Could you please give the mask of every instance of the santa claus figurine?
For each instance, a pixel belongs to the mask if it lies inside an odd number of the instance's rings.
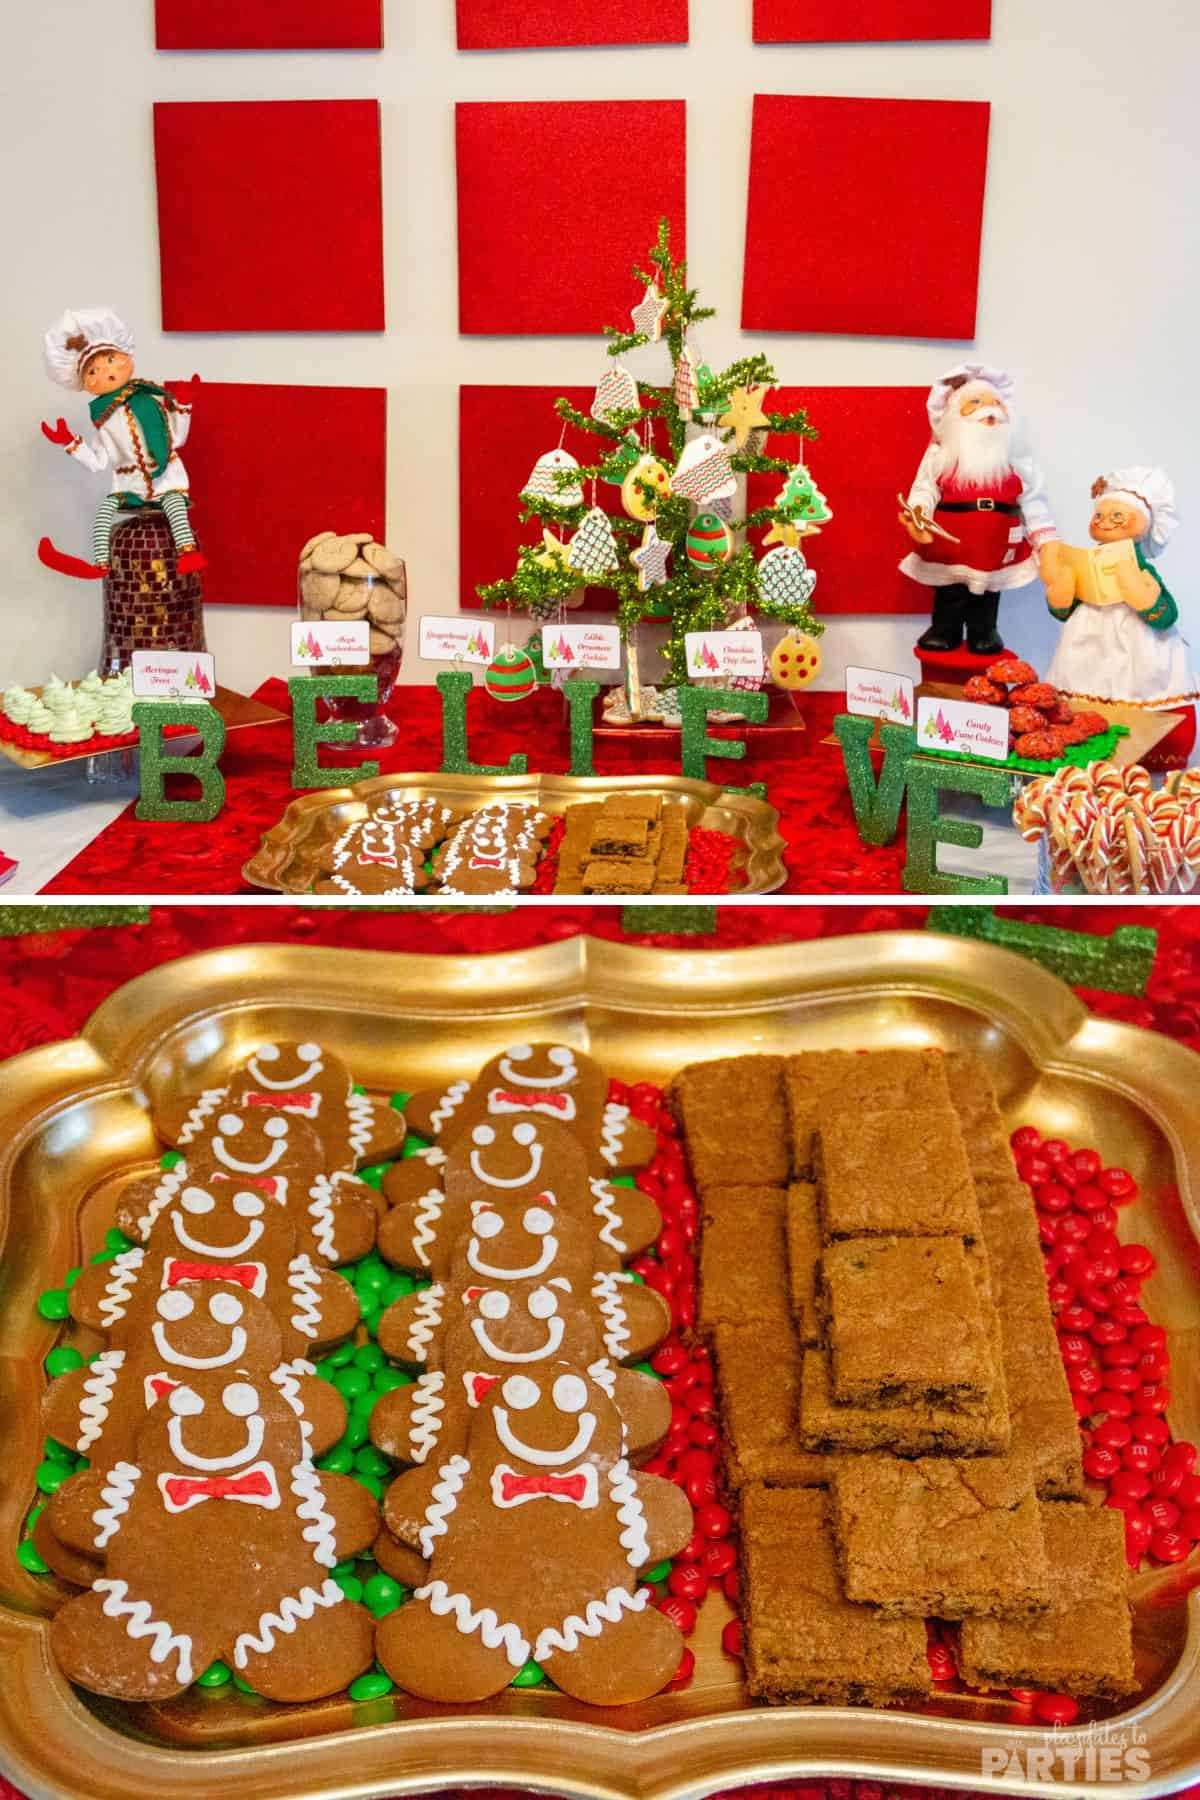
[[[949,372],[931,388],[927,410],[934,435],[899,518],[917,548],[900,564],[904,574],[933,589],[932,625],[918,641],[918,649],[947,652],[959,649],[965,630],[968,648],[975,655],[993,657],[1005,648],[996,628],[1000,594],[1032,583],[1038,576],[1041,553],[1057,534],[1043,493],[1041,475],[1030,458],[1016,454],[1012,382],[1008,374],[968,363]]]
[[[60,417],[54,426],[41,424],[45,437],[94,474],[111,470],[111,490],[102,502],[94,526],[92,563],[59,551],[47,537],[40,541],[38,555],[45,566],[81,579],[102,579],[108,572],[113,525],[122,509],[156,506],[165,513],[177,552],[177,574],[186,575],[207,568],[188,521],[189,482],[178,451],[186,440],[191,420],[191,384],[178,384],[174,393],[134,375],[134,333],[108,308],[67,311],[43,338],[46,370],[58,385],[90,395],[89,413],[97,434],[92,442],[85,441]]]

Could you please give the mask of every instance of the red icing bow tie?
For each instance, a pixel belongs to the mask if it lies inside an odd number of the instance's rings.
[[[241,1475],[229,1477],[214,1476],[196,1477],[161,1474],[157,1480],[167,1509],[172,1514],[185,1511],[208,1500],[232,1500],[271,1508],[279,1504],[280,1496],[274,1471],[270,1464],[263,1462],[255,1464]]]
[[[574,1113],[574,1104],[571,1096],[563,1092],[531,1090],[519,1093],[496,1089],[489,1094],[489,1110],[518,1111],[549,1111],[570,1118]]]
[[[398,868],[398,859],[394,853],[374,853],[364,850],[359,852],[356,860],[361,865],[377,865],[394,870]]]
[[[478,1407],[486,1395],[499,1381],[500,1377],[476,1372],[468,1371],[463,1377],[468,1403],[473,1408]]]
[[[184,1283],[211,1280],[234,1282],[240,1285],[260,1298],[265,1287],[265,1265],[261,1263],[212,1263],[188,1262],[177,1259],[170,1259],[166,1262],[163,1286],[170,1288]]]
[[[292,1110],[312,1112],[317,1104],[318,1096],[312,1092],[297,1092],[285,1094],[254,1092],[245,1093],[242,1103],[248,1107],[264,1107],[274,1110]],[[250,1182],[245,1185],[262,1187],[266,1191],[270,1191],[270,1184],[266,1179],[258,1182]]]
[[[513,1507],[538,1498],[546,1498],[587,1508],[597,1504],[598,1486],[596,1470],[592,1467],[582,1467],[565,1474],[551,1472],[521,1475],[504,1465],[496,1465],[492,1477],[492,1492],[494,1503],[501,1507]]]
[[[271,1176],[251,1177],[217,1171],[210,1178],[214,1181],[222,1181],[237,1180],[242,1187],[258,1190],[273,1198],[277,1197],[278,1183],[276,1178]]]
[[[469,867],[474,870],[480,869],[501,870],[505,867],[505,858],[503,854],[488,855],[476,853],[470,857]]]

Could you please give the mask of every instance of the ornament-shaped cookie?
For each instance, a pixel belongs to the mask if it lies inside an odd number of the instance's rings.
[[[662,1479],[634,1473],[626,1452],[619,1413],[604,1379],[560,1363],[507,1375],[473,1416],[466,1454],[402,1474],[385,1496],[384,1518],[393,1535],[429,1559],[429,1579],[378,1626],[376,1655],[393,1679],[408,1691],[433,1701],[474,1702],[500,1692],[531,1657],[564,1692],[586,1702],[608,1706],[643,1700],[666,1685],[679,1666],[684,1644],[676,1627],[649,1603],[652,1590],[640,1582],[643,1571],[680,1549],[692,1533],[692,1512],[680,1490]]]

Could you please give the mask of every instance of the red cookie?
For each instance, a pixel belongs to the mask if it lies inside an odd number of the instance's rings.
[[[377,1627],[376,1656],[402,1688],[425,1699],[469,1703],[499,1693],[532,1656],[562,1691],[584,1702],[608,1706],[642,1700],[664,1687],[679,1667],[684,1643],[676,1627],[653,1606],[641,1573],[682,1548],[693,1530],[691,1510],[679,1489],[658,1477],[634,1474],[625,1451],[622,1421],[605,1378],[553,1362],[531,1373],[510,1373],[473,1415],[466,1454],[401,1475],[385,1497],[385,1519],[394,1536],[429,1559],[429,1580]]]
[[[1109,728],[1109,722],[1104,716],[1094,711],[1083,711],[1076,714],[1073,725],[1081,730],[1086,729],[1086,735],[1079,741],[1086,741],[1090,738],[1105,733]]]
[[[568,1045],[543,1042],[515,1045],[486,1064],[474,1081],[457,1080],[443,1090],[426,1090],[411,1097],[404,1110],[409,1127],[448,1150],[460,1134],[481,1121],[516,1115],[552,1119],[569,1126],[585,1147],[592,1173],[603,1175],[631,1171],[652,1160],[658,1146],[654,1132],[631,1116],[628,1108],[608,1100],[608,1080],[595,1060]]]
[[[1008,686],[1017,686],[1037,681],[1037,671],[1026,662],[1013,657],[1004,657],[988,667],[986,673],[988,678],[994,682]]]
[[[966,683],[963,690],[965,701],[991,705],[1002,705],[1005,701],[1006,691],[1003,686],[983,676],[973,676]]]
[[[1010,709],[1010,730],[1014,737],[1027,733],[1044,729],[1049,722],[1046,714],[1037,708],[1029,705],[1017,705]]]
[[[373,1656],[371,1615],[347,1598],[330,1573],[337,1563],[368,1548],[378,1534],[378,1510],[369,1492],[350,1478],[316,1470],[304,1386],[290,1366],[196,1372],[149,1414],[137,1439],[136,1460],[89,1471],[61,1487],[48,1506],[53,1531],[69,1549],[104,1560],[104,1574],[58,1612],[50,1627],[50,1650],[67,1678],[93,1692],[128,1701],[161,1701],[181,1692],[219,1658],[267,1699],[295,1702],[317,1699],[343,1689],[370,1666]]]
[[[1057,698],[1053,707],[1049,709],[1048,714],[1049,722],[1056,725],[1068,725],[1072,723],[1075,717],[1075,710],[1061,693]]]
[[[1041,730],[1027,733],[1017,738],[1013,748],[1018,756],[1032,760],[1054,760],[1060,757],[1066,747],[1065,728],[1047,727]]]
[[[1013,707],[1022,706],[1034,707],[1043,712],[1049,712],[1055,705],[1059,697],[1058,692],[1051,684],[1036,681],[1015,687],[1010,695],[1010,703]]]

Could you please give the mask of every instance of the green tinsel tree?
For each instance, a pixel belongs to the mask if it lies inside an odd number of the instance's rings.
[[[647,291],[655,288],[666,304],[660,332],[671,353],[672,384],[664,388],[637,381],[638,404],[597,419],[560,397],[554,407],[561,421],[597,442],[594,462],[554,472],[554,486],[566,500],[522,494],[521,523],[535,520],[544,528],[577,530],[593,506],[586,490],[596,481],[620,485],[645,448],[673,470],[685,449],[692,420],[728,447],[733,470],[738,474],[775,473],[787,478],[774,503],[726,521],[733,536],[767,523],[780,528],[773,541],[794,547],[799,537],[832,516],[806,470],[780,458],[760,453],[768,433],[816,439],[805,410],[769,414],[738,450],[735,431],[718,425],[738,390],[776,386],[777,372],[763,354],[741,358],[720,372],[697,367],[695,405],[680,408],[681,369],[690,328],[714,315],[687,285],[687,264],[671,255],[669,222],[663,218],[649,259],[653,272],[635,268],[634,275]],[[772,599],[758,585],[759,557],[746,541],[712,569],[695,566],[686,553],[686,540],[697,515],[710,509],[673,493],[663,500],[648,482],[633,483],[647,503],[656,503],[654,526],[671,551],[668,581],[643,593],[629,554],[641,545],[644,522],[618,513],[610,519],[619,554],[619,567],[601,576],[583,574],[543,542],[521,547],[514,576],[477,588],[484,606],[524,609],[537,618],[549,618],[582,584],[609,589],[617,596],[616,619],[632,658],[636,653],[631,637],[642,618],[663,619],[669,626],[663,654],[673,682],[687,682],[686,633],[720,628],[751,610],[819,637],[824,629],[806,599]],[[645,331],[624,332],[608,327],[608,356],[617,359],[652,341]],[[570,489],[583,488],[582,502],[571,503]]]

